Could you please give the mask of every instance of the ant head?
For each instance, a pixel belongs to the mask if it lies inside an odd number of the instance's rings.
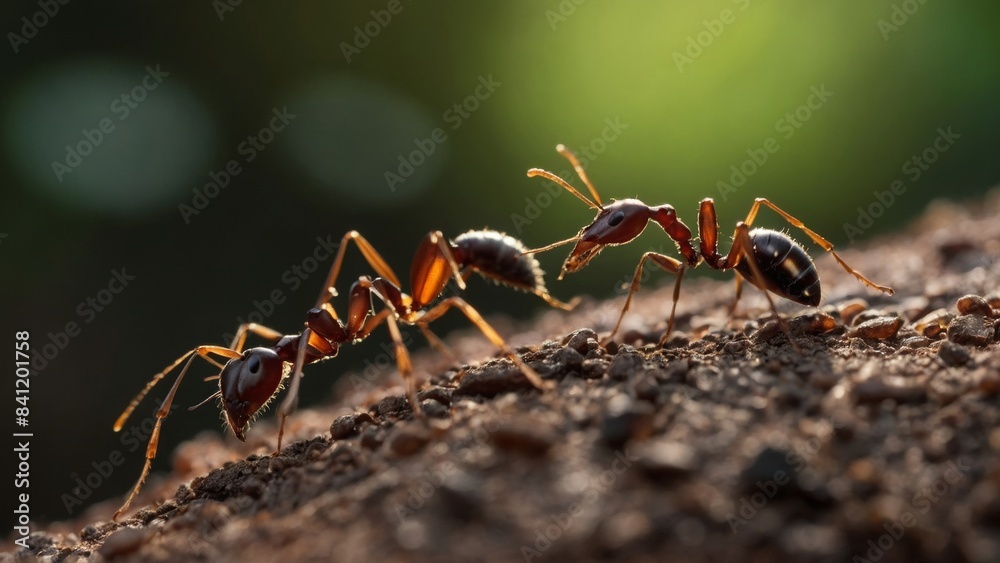
[[[626,199],[618,201],[612,201],[601,209],[592,223],[582,229],[577,236],[577,243],[563,265],[562,273],[577,271],[587,265],[605,246],[623,244],[631,241],[643,232],[651,216],[651,208],[637,199]]]
[[[272,349],[259,347],[246,350],[240,358],[232,359],[224,366],[220,378],[220,390],[227,422],[237,438],[244,442],[246,428],[257,412],[264,407],[279,387],[284,373],[283,361]]]
[[[609,204],[602,208],[592,223],[580,231],[580,242],[591,242],[604,245],[610,245],[623,244],[631,241],[643,232],[651,215],[651,208],[637,199],[626,199],[618,201],[612,200]]]

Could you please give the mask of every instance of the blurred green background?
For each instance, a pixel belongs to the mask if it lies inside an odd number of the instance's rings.
[[[1000,130],[999,8],[933,1],[825,3],[528,1],[468,2],[241,3],[54,2],[3,3],[0,14],[8,42],[2,57],[0,173],[4,199],[0,207],[3,313],[9,342],[15,330],[30,330],[37,349],[74,321],[80,329],[31,381],[32,517],[39,521],[65,519],[63,496],[122,444],[110,428],[116,416],[151,375],[195,344],[217,343],[276,289],[286,298],[264,321],[282,331],[298,331],[330,260],[303,282],[290,270],[313,254],[317,240],[358,228],[405,278],[419,238],[436,228],[453,237],[470,228],[492,226],[537,247],[573,235],[594,214],[572,197],[545,198],[545,181],[525,178],[527,168],[569,169],[553,147],[587,148],[589,173],[604,198],[639,197],[651,204],[672,203],[693,227],[699,199],[715,196],[726,238],[756,196],[767,196],[839,245],[860,243],[904,225],[934,197],[965,198],[984,192],[1000,178],[995,131]],[[554,296],[609,296],[644,251],[667,240],[652,229],[632,246],[605,251],[588,270],[550,284]],[[301,402],[306,405],[329,399],[334,378],[378,353],[386,335],[381,328],[369,341],[306,373]],[[525,319],[545,306],[533,297],[474,282],[467,299],[483,311]],[[211,406],[192,413],[177,411],[166,423],[155,471],[165,471],[175,445],[202,429],[220,428]],[[870,227],[849,237],[844,228],[898,179],[906,188]],[[126,493],[142,466],[140,448],[84,504]],[[911,157],[924,154],[947,127],[961,136],[915,179]],[[89,304],[121,269],[135,278],[99,312]],[[211,393],[211,386],[191,377],[177,399],[185,407]],[[353,250],[339,287],[370,270]],[[545,270],[556,273],[569,247],[540,256]],[[197,198],[228,166],[233,167],[224,188]],[[439,330],[469,326],[455,313]],[[734,167],[747,175],[741,186],[733,184]],[[785,228],[768,213],[760,224]]]

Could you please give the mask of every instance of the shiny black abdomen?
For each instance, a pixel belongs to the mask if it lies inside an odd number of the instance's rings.
[[[545,288],[541,268],[533,255],[525,255],[527,248],[518,240],[501,232],[489,230],[474,230],[462,234],[454,239],[454,254],[461,267],[471,269],[492,280],[517,288],[532,291]]]
[[[749,234],[754,243],[754,252],[758,266],[764,279],[766,289],[782,297],[804,305],[816,306],[820,303],[821,293],[820,280],[814,264],[804,249],[789,237],[783,233],[767,229],[752,229]],[[747,280],[753,282],[753,274],[745,258],[734,268]]]

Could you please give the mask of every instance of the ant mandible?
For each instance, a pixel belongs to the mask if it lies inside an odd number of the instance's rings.
[[[520,241],[496,230],[472,230],[448,241],[440,231],[430,232],[419,245],[411,269],[411,296],[402,292],[399,278],[372,245],[356,230],[345,234],[314,308],[309,311],[303,332],[289,336],[255,323],[241,324],[229,347],[205,345],[192,349],[153,377],[117,419],[113,429],[118,432],[150,389],[181,363],[185,364],[156,414],[156,421],[147,446],[145,463],[139,479],[122,507],[113,515],[115,520],[128,509],[147,477],[156,454],[161,426],[170,409],[177,390],[194,359],[200,357],[219,368],[221,373],[206,380],[219,379],[219,389],[189,411],[219,397],[227,425],[241,442],[254,417],[275,397],[285,379],[290,377],[288,394],[277,410],[279,425],[277,453],[281,448],[285,419],[295,410],[303,366],[336,357],[342,344],[360,342],[385,321],[394,344],[397,365],[407,389],[407,397],[415,416],[423,416],[417,397],[411,362],[397,323],[417,326],[433,346],[454,359],[428,325],[453,307],[459,309],[495,345],[516,364],[531,384],[542,391],[549,386],[517,355],[471,305],[456,295],[431,304],[441,296],[448,282],[453,279],[461,290],[473,271],[496,282],[537,295],[552,306],[570,310],[575,303],[564,303],[549,295],[539,264]],[[349,289],[346,322],[340,319],[330,302],[349,242],[354,242],[379,277],[361,276]],[[243,349],[248,332],[276,342],[273,346]],[[376,313],[373,297],[377,298],[386,306]],[[223,366],[211,356],[228,359]]]
[[[804,249],[785,233],[763,228],[750,229],[762,205],[771,209],[831,254],[846,271],[871,288],[892,295],[893,289],[874,283],[850,266],[834,251],[831,243],[765,198],[756,198],[745,220],[737,223],[730,252],[722,256],[718,251],[718,226],[714,201],[710,197],[701,200],[698,220],[699,248],[692,246],[692,232],[677,216],[675,209],[669,204],[650,206],[637,199],[612,200],[605,206],[575,155],[561,143],[555,149],[570,162],[594,199],[589,199],[563,179],[547,170],[535,168],[528,170],[527,177],[541,176],[558,184],[598,212],[596,218],[575,236],[528,252],[538,253],[572,242],[576,244],[562,266],[559,280],[568,272],[575,272],[586,266],[604,247],[625,244],[639,236],[650,221],[655,221],[675,243],[685,262],[657,252],[645,252],[637,265],[623,309],[607,341],[613,339],[639,287],[644,264],[648,260],[664,270],[677,276],[673,293],[673,303],[667,327],[658,344],[662,346],[672,332],[681,281],[687,268],[694,268],[703,261],[712,269],[723,271],[734,269],[738,273],[736,297],[730,309],[731,313],[740,297],[743,278],[764,291],[773,313],[794,346],[788,329],[782,321],[768,292],[803,305],[818,306],[821,296],[820,280],[814,264]]]

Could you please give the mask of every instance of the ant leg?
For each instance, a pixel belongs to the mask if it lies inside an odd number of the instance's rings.
[[[426,236],[429,242],[436,245],[441,253],[447,261],[451,270],[452,276],[461,290],[466,289],[466,277],[462,275],[461,270],[458,265],[453,253],[441,231],[435,231]]]
[[[342,237],[335,260],[329,272],[314,307],[319,307],[324,303],[328,301],[331,294],[335,294],[334,284],[342,266],[348,243],[354,241],[369,265],[377,272],[379,276],[387,279],[399,288],[400,284],[398,278],[386,261],[362,235],[357,230],[351,230]]]
[[[304,365],[306,352],[309,345],[310,337],[312,333],[311,329],[307,326],[300,337],[295,361],[290,379],[288,390],[285,398],[278,407],[276,413],[279,423],[279,429],[276,449],[273,455],[277,456],[281,449],[286,418],[295,411],[298,401],[298,390],[302,374],[302,369]]]
[[[579,296],[573,298],[568,303],[559,300],[550,295],[546,288],[536,288],[532,293],[545,301],[548,305],[562,310],[571,311],[580,303],[581,299]],[[462,278],[466,283],[473,273],[473,269],[467,268],[462,272]],[[537,251],[528,250],[522,254],[526,255],[533,253]]]
[[[362,339],[366,337],[382,322],[386,323],[395,347],[395,355],[398,369],[401,377],[406,387],[407,399],[410,404],[415,416],[422,419],[424,415],[416,395],[416,382],[413,375],[412,361],[406,348],[399,330],[396,313],[393,303],[379,291],[378,287],[371,287],[371,294],[380,299],[386,304],[386,308],[373,316],[368,318],[362,328],[358,331],[356,338]],[[385,292],[385,285],[376,280],[379,284]],[[434,345],[434,341],[429,336],[428,340]],[[429,335],[436,339],[435,335]],[[425,326],[420,329],[425,330]],[[429,332],[425,331],[425,336]]]
[[[846,271],[854,276],[861,282],[871,288],[893,296],[894,291],[889,287],[876,284],[860,273],[852,268],[833,250],[834,246],[823,237],[808,228],[799,220],[778,207],[765,198],[756,198],[745,221],[746,225],[750,226],[755,218],[761,205],[765,205],[777,213],[791,225],[800,229],[816,243],[826,251],[831,253],[835,259]]]
[[[179,364],[187,360],[178,377],[160,407],[156,413],[156,421],[147,446],[145,461],[140,477],[124,504],[112,515],[115,522],[128,509],[131,503],[138,494],[150,471],[152,462],[156,455],[160,431],[163,420],[169,413],[173,399],[180,384],[195,358],[200,357],[208,359],[208,354],[214,354],[231,359],[240,357],[240,354],[230,349],[218,346],[200,346],[183,355],[163,371],[155,375],[143,390],[134,398],[132,402],[119,417],[113,427],[116,432],[120,431],[126,421],[137,405],[154,385]]]
[[[319,358],[330,357],[336,355],[338,349],[325,338],[311,329],[308,323],[299,337],[296,356],[289,376],[288,393],[276,411],[279,426],[277,446],[272,455],[278,455],[281,450],[281,445],[283,441],[284,427],[286,419],[296,410],[298,402],[298,392],[304,366],[306,362],[306,353],[311,348],[313,356],[310,361],[315,361]],[[320,308],[330,311],[336,320],[336,316],[328,303],[323,303]],[[363,338],[367,333],[362,336],[356,336],[355,339]],[[336,345],[342,344],[338,341]]]
[[[263,338],[276,341],[284,336],[282,333],[265,326],[254,323],[245,323],[240,325],[229,347],[237,352],[242,352],[245,344],[246,337],[248,332],[252,333]]]
[[[734,242],[726,261],[730,268],[734,268],[742,260],[746,260],[754,279],[750,281],[759,288],[766,298],[771,310],[794,351],[800,352],[787,324],[778,312],[769,291],[765,288],[764,279],[753,252],[754,244],[749,234],[749,226],[743,222],[738,222],[734,234]]]
[[[544,300],[549,305],[555,308],[567,311],[571,311],[579,304],[581,300],[579,296],[573,298],[568,303],[559,300],[553,297],[546,291],[534,291],[533,293]]]
[[[456,296],[448,298],[438,304],[413,321],[413,324],[424,323],[429,323],[440,317],[449,309],[453,307],[459,308],[473,324],[499,349],[514,362],[533,386],[544,391],[551,386],[542,380],[538,373],[528,366],[517,354],[510,350],[503,338],[491,327],[473,307],[461,298]]]
[[[674,315],[679,294],[680,283],[684,273],[684,266],[680,261],[665,255],[653,252],[646,252],[641,258],[636,268],[625,303],[615,326],[611,333],[604,339],[603,343],[611,342],[618,331],[623,319],[631,304],[632,298],[639,288],[644,265],[647,259],[651,260],[657,265],[668,272],[678,275],[674,292],[674,301],[667,330],[660,340],[661,345],[666,339],[672,330],[674,321]]]
[[[387,316],[395,313],[391,308],[385,308],[377,314],[367,318],[363,327],[355,336],[356,339],[361,340],[365,339],[378,325],[385,321]]]
[[[462,272],[446,239],[440,231],[434,231],[425,236],[421,242],[416,252],[411,266],[412,308],[421,309],[441,295],[449,279],[454,279],[460,289],[465,289],[466,285]],[[394,284],[396,289],[400,289],[398,284]]]
[[[418,323],[418,327],[421,331],[431,346],[433,348],[441,354],[446,357],[447,361],[453,365],[460,365],[460,361],[458,359],[446,344],[435,334],[429,328],[426,323]]]
[[[403,342],[395,315],[387,315],[386,318],[388,328],[394,344],[396,360],[398,369],[406,387],[407,398],[416,417],[423,419],[424,414],[417,398],[416,387],[416,383],[414,379],[412,364],[408,351]]]
[[[742,290],[742,278],[738,273],[735,277],[736,289],[735,293],[735,297],[728,309],[728,313],[731,317],[734,315],[736,308],[741,296]]]

